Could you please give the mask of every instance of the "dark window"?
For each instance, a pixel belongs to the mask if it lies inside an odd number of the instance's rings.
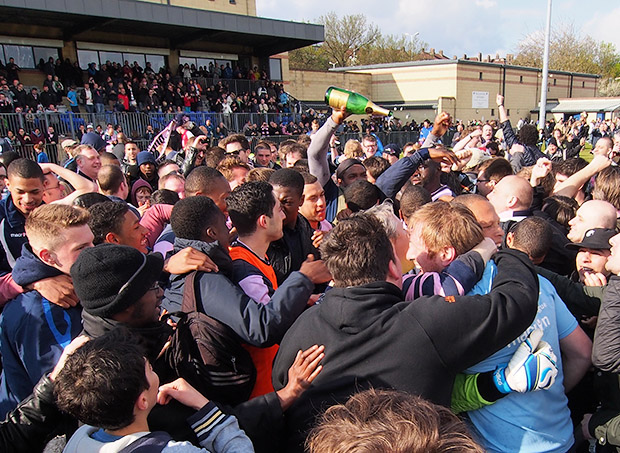
[[[520,80],[520,83],[523,83],[523,77],[521,74],[520,78],[519,82]]]
[[[483,80],[483,72],[479,72],[479,80]]]

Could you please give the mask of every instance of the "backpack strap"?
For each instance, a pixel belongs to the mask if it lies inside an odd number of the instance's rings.
[[[191,271],[185,278],[183,295],[182,304],[181,310],[186,313],[194,312],[198,311],[197,308],[196,296],[195,287],[195,278],[198,271]]]
[[[171,437],[168,433],[161,431],[155,431],[141,437],[125,447],[117,453],[161,453],[166,447],[169,441],[173,439]]]

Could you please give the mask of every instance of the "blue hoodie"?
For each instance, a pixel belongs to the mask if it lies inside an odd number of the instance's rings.
[[[34,387],[41,377],[52,370],[66,346],[81,332],[81,306],[65,309],[48,301],[35,290],[20,295],[6,305],[0,318],[0,352],[2,356],[3,368],[0,378],[0,418],[4,418],[7,412],[15,408],[19,402],[31,394]],[[24,286],[46,278],[61,275],[61,271],[45,264],[34,255],[30,247],[25,244],[13,270],[13,278],[19,284]]]

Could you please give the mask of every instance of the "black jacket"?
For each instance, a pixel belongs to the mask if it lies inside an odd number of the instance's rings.
[[[77,422],[70,417],[63,414],[57,409],[53,393],[53,384],[48,377],[44,376],[35,387],[32,394],[18,405],[16,409],[7,414],[7,418],[0,423],[0,451],[7,453],[26,453],[42,451],[46,443],[54,433],[64,431],[69,433],[77,428]],[[58,431],[60,427],[72,427]]]
[[[292,272],[300,269],[301,265],[307,258],[309,254],[314,255],[315,259],[320,259],[319,251],[314,247],[311,240],[313,231],[307,220],[303,216],[298,215],[295,227],[291,228],[283,226],[283,238],[271,243],[267,251],[267,255],[272,266],[275,272],[278,285],[282,285],[285,280]]]
[[[288,430],[287,451],[303,451],[301,444],[316,415],[327,406],[344,401],[352,394],[369,387],[398,389],[425,397],[436,403],[449,407],[455,375],[497,351],[521,334],[533,321],[537,309],[538,281],[529,259],[521,251],[505,250],[495,255],[498,271],[491,293],[485,296],[421,297],[412,302],[402,302],[403,296],[400,288],[383,280],[358,287],[335,288],[327,292],[322,303],[307,310],[288,331],[282,342],[273,367],[273,383],[276,390],[283,388],[288,380],[288,370],[298,352],[316,344],[325,344],[325,357],[322,362],[323,369],[310,387],[285,415]]]

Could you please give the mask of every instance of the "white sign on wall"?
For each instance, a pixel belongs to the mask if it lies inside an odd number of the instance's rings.
[[[472,108],[477,109],[487,109],[489,106],[489,92],[472,91]]]

